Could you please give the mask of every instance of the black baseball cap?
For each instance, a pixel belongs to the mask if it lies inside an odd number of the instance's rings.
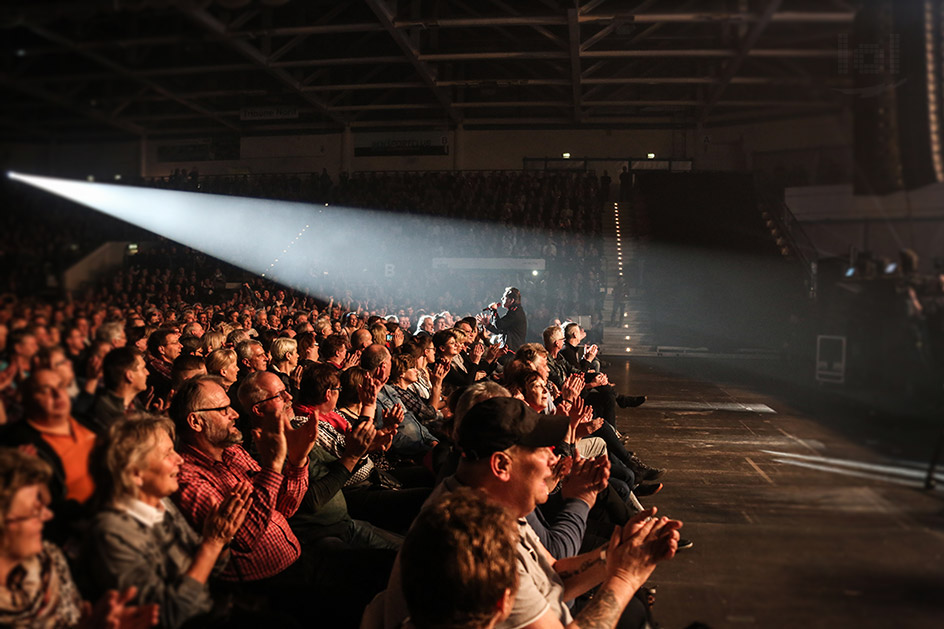
[[[538,414],[519,399],[508,397],[495,397],[476,404],[464,416],[458,430],[457,441],[463,455],[471,459],[483,459],[495,452],[503,450],[515,445],[535,448],[556,446],[564,440],[569,426],[569,419],[563,416]]]

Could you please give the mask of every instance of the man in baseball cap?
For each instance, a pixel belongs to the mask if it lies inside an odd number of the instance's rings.
[[[512,609],[497,620],[497,628],[586,626],[580,619],[599,621],[599,626],[614,626],[635,591],[642,586],[658,562],[673,556],[677,547],[679,522],[654,516],[655,508],[640,512],[623,527],[617,528],[608,546],[580,555],[555,560],[546,549],[526,518],[538,504],[545,503],[557,458],[552,449],[565,437],[568,421],[566,417],[539,415],[518,399],[497,396],[474,405],[463,418],[456,432],[462,456],[455,475],[446,478],[434,491],[427,503],[431,504],[464,486],[480,490],[491,500],[501,505],[517,520],[519,541],[517,546],[519,585]],[[362,627],[399,627],[408,615],[402,590],[400,569],[396,564],[385,594],[366,609]],[[566,603],[598,585],[597,594],[575,621]]]

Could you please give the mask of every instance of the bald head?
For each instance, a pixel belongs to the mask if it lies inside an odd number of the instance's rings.
[[[353,351],[362,350],[370,346],[373,341],[371,333],[367,328],[361,328],[351,333],[351,345]]]

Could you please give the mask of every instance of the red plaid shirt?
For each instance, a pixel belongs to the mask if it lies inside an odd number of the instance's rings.
[[[205,519],[217,503],[240,481],[248,479],[253,483],[252,504],[244,522],[237,532],[231,544],[231,559],[220,577],[225,580],[254,581],[278,574],[297,560],[300,555],[300,545],[286,519],[294,514],[307,491],[308,481],[308,466],[296,467],[286,463],[282,474],[263,469],[241,446],[232,446],[224,450],[221,461],[214,460],[201,451],[188,444],[182,448],[181,455],[184,460],[178,476],[179,489],[172,498],[195,530],[202,531]]]

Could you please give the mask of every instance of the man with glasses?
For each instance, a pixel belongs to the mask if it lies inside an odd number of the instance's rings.
[[[253,426],[258,462],[241,446],[242,436],[235,423],[237,415],[230,405],[230,399],[216,376],[200,376],[185,382],[171,404],[170,415],[176,425],[184,461],[178,477],[179,489],[173,499],[195,530],[200,530],[219,502],[241,481],[249,480],[253,486],[252,503],[245,521],[233,538],[231,560],[219,578],[232,582],[253,582],[263,590],[280,588],[281,580],[296,578],[303,569],[299,560],[301,548],[286,519],[295,513],[308,487],[308,455],[317,437],[317,429],[311,427],[291,428],[291,397],[276,375],[265,372],[257,372],[250,375],[240,388],[240,398],[254,418]]]

